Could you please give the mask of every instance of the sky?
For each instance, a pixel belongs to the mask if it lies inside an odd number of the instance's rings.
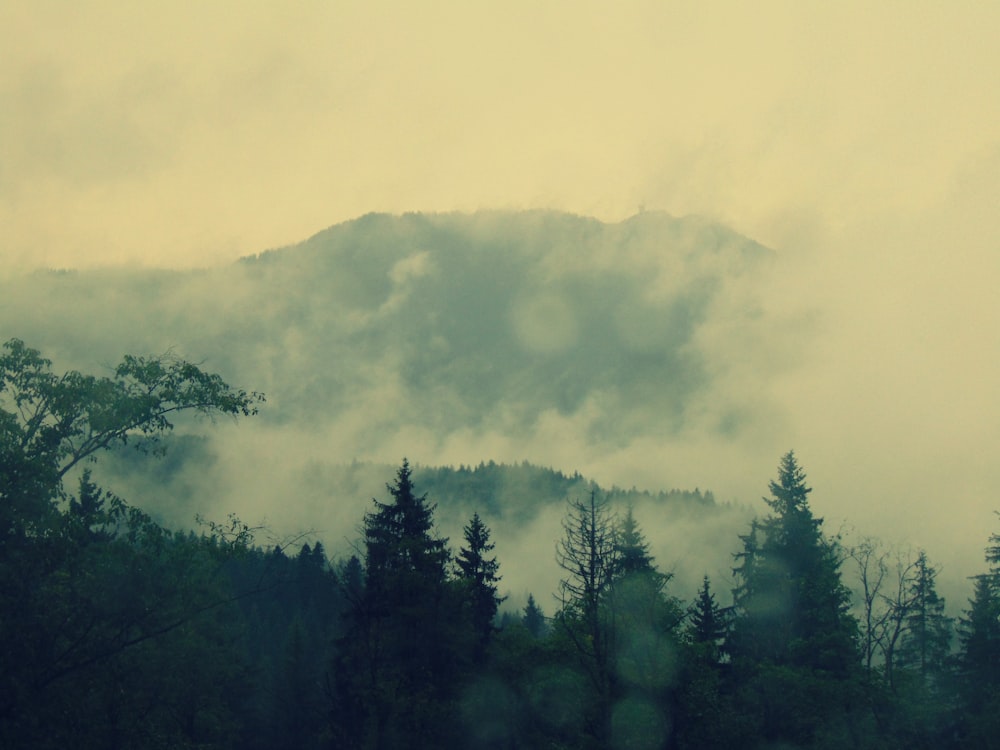
[[[783,413],[772,427],[798,452],[816,490],[814,502],[831,520],[842,513],[948,553],[953,576],[970,574],[990,530],[1000,530],[1000,389],[1000,119],[1000,4],[985,1],[785,2],[430,2],[170,2],[36,0],[0,4],[0,275],[41,267],[145,266],[175,268],[214,266],[306,238],[322,228],[370,212],[549,208],[619,221],[645,208],[713,218],[774,249],[781,259],[780,279],[766,292],[775,311],[807,311],[818,333],[803,350],[781,352],[796,364],[762,387]],[[714,486],[705,445],[690,444],[673,454],[692,485]],[[594,472],[618,482],[629,471],[654,477],[652,451],[593,464]],[[762,495],[777,458],[756,474]]]

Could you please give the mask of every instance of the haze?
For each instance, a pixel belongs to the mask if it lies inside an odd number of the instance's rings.
[[[776,270],[758,289],[768,319],[798,322],[776,329],[764,354],[781,359],[774,368],[744,351],[731,390],[766,413],[737,439],[702,434],[600,454],[580,442],[572,420],[551,423],[546,461],[609,483],[712,488],[720,498],[753,502],[764,492],[780,453],[794,447],[811,479],[818,515],[924,546],[952,580],[979,572],[1000,488],[1000,320],[996,300],[1000,271],[1000,7],[987,3],[626,3],[615,7],[589,2],[412,5],[403,3],[172,3],[155,8],[122,2],[64,3],[53,0],[0,6],[0,273],[9,278],[35,267],[224,267],[239,257],[302,240],[323,228],[372,211],[473,212],[482,209],[556,209],[616,223],[644,209],[714,219],[777,251]],[[466,447],[503,455],[470,456],[454,448],[423,456],[399,434],[374,458],[397,462],[403,452],[420,461],[536,458],[503,441]]]

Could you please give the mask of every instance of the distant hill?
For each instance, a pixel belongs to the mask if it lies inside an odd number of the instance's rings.
[[[775,346],[794,347],[795,336],[773,318],[761,293],[774,255],[758,243],[708,220],[647,212],[615,224],[563,213],[533,211],[466,214],[371,214],[324,230],[299,244],[251,255],[226,267],[189,271],[141,270],[46,271],[0,282],[0,338],[20,337],[64,368],[99,373],[127,354],[175,353],[222,375],[228,382],[268,394],[260,415],[233,428],[225,422],[210,430],[190,419],[181,422],[166,461],[129,476],[122,494],[183,526],[198,512],[216,518],[233,511],[252,522],[265,518],[276,530],[315,529],[332,550],[350,543],[362,517],[403,456],[424,467],[417,476],[438,504],[441,532],[456,538],[474,508],[493,522],[508,567],[551,558],[566,496],[588,491],[582,474],[608,477],[625,486],[675,487],[677,468],[711,479],[714,465],[738,474],[741,462],[764,467],[753,487],[763,482],[778,450],[762,443],[763,428],[775,432],[764,386],[790,359],[769,354]],[[661,562],[675,566],[683,549],[694,569],[704,560],[724,572],[733,528],[708,493],[616,491],[616,496],[647,513],[651,539],[662,539]]]
[[[725,581],[738,534],[744,533],[752,512],[747,507],[717,503],[711,491],[673,489],[661,491],[601,487],[578,473],[570,474],[526,462],[510,465],[488,461],[473,467],[414,466],[414,485],[434,505],[437,530],[456,550],[462,545],[462,528],[477,512],[491,528],[508,585],[518,596],[529,591],[546,595],[555,590],[559,575],[553,557],[568,501],[587,498],[592,489],[608,499],[619,513],[631,506],[662,568],[675,574],[680,593],[693,592],[704,573],[711,573],[716,580]],[[272,510],[266,518],[244,518],[251,523],[264,522],[258,540],[260,544],[276,543],[306,531],[308,539],[319,539],[334,557],[352,554],[359,539],[363,515],[372,509],[372,499],[389,500],[386,484],[391,482],[398,466],[360,461],[346,464],[312,462],[291,477],[283,493],[264,504]],[[169,440],[165,458],[155,458],[127,448],[117,450],[102,464],[99,477],[130,499],[138,500],[168,526],[188,528],[195,514],[204,510],[200,500],[214,488],[212,448],[203,438],[188,436]]]
[[[76,366],[115,361],[122,351],[156,353],[172,349],[268,394],[272,405],[261,417],[271,422],[320,424],[363,409],[370,422],[359,438],[377,440],[389,423],[417,423],[437,434],[462,429],[530,430],[541,414],[569,415],[588,409],[593,415],[587,427],[599,439],[621,443],[638,433],[672,434],[690,418],[690,406],[710,385],[722,362],[699,336],[710,325],[739,326],[748,336],[760,311],[737,284],[756,273],[770,255],[764,247],[722,226],[698,219],[645,212],[617,225],[555,212],[519,213],[370,215],[330,228],[297,245],[252,256],[227,268],[186,272],[115,269],[105,271],[44,273],[3,284],[0,306],[3,335],[15,335]],[[722,407],[712,427],[725,432],[740,428],[740,408]]]

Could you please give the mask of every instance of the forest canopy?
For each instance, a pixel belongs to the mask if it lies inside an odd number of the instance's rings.
[[[5,343],[0,361],[0,637],[4,668],[0,678],[0,742],[4,747],[423,748],[712,748],[789,746],[883,748],[988,746],[1000,726],[1000,536],[990,536],[985,571],[973,576],[973,594],[957,624],[948,615],[935,583],[938,569],[924,551],[900,552],[871,537],[853,541],[829,532],[811,508],[806,472],[793,451],[782,456],[761,510],[742,535],[718,541],[732,548],[732,591],[706,573],[695,597],[685,599],[650,550],[644,525],[663,521],[640,516],[624,499],[590,484],[566,503],[561,538],[551,540],[562,577],[558,592],[533,591],[524,607],[503,606],[504,542],[475,511],[453,541],[439,533],[435,499],[422,491],[406,458],[359,522],[354,554],[330,557],[320,540],[262,544],[240,518],[172,531],[94,480],[90,465],[116,444],[157,452],[179,414],[252,417],[263,399],[177,357],[127,357],[107,376],[56,372],[40,352],[15,339]],[[472,507],[497,501],[477,492],[472,471],[454,475]],[[538,481],[561,481],[557,475],[535,472]]]

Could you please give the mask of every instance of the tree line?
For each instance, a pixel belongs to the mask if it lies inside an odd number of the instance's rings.
[[[126,357],[109,377],[52,373],[50,362],[19,340],[10,340],[0,356],[0,744],[12,748],[497,748],[920,748],[993,747],[1000,732],[1000,536],[988,539],[985,571],[972,577],[972,596],[957,623],[947,616],[934,582],[938,571],[924,552],[900,553],[871,538],[851,543],[827,532],[810,507],[806,474],[792,451],[781,458],[763,512],[733,544],[733,589],[723,605],[707,575],[692,602],[675,595],[670,574],[659,569],[632,507],[619,507],[595,487],[568,502],[555,554],[563,574],[556,600],[545,606],[532,593],[523,609],[503,609],[501,557],[486,523],[474,512],[456,545],[437,534],[432,500],[420,492],[406,459],[361,520],[354,554],[331,560],[320,542],[260,545],[253,529],[235,517],[173,532],[94,481],[88,463],[117,443],[155,452],[179,412],[251,417],[263,399],[179,359]]]

